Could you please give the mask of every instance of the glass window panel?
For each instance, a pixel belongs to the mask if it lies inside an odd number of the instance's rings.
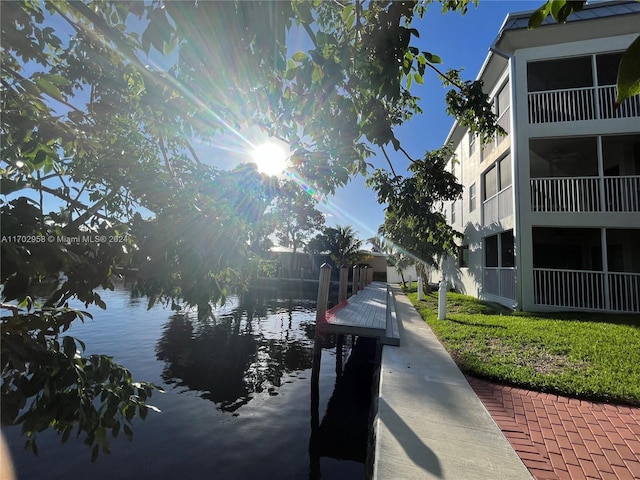
[[[469,211],[471,212],[475,210],[476,206],[476,185],[474,182],[469,188]]]
[[[498,236],[496,235],[485,238],[485,267],[498,267]]]
[[[615,85],[617,77],[618,67],[622,56],[622,52],[615,52],[617,53],[602,54],[596,56],[597,75],[598,79],[598,85]]]
[[[503,87],[498,94],[498,116],[501,116],[508,108],[510,104],[510,98],[509,85],[507,82]]]
[[[603,157],[604,176],[627,176],[640,175],[640,134],[634,134],[632,135],[619,135],[602,137]]]
[[[530,174],[532,178],[584,176],[598,176],[597,137],[564,137],[562,138],[550,138],[530,139]]]
[[[495,165],[485,173],[483,177],[484,183],[484,198],[485,200],[495,195],[498,191],[497,165]]]
[[[588,87],[593,86],[593,76],[591,66],[591,56],[577,57],[564,59],[548,60],[528,63],[527,69],[528,92]]]
[[[501,233],[501,267],[515,267],[514,243],[513,230]]]
[[[512,181],[511,158],[510,154],[500,160],[500,184],[499,186],[500,190],[504,189],[511,185]]]

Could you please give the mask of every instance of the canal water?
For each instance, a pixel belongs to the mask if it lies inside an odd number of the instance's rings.
[[[150,412],[146,420],[134,419],[133,440],[129,442],[122,433],[111,441],[111,454],[101,454],[95,463],[90,462],[91,449],[73,435],[63,446],[58,435],[47,431],[38,435],[39,456],[25,449],[19,427],[7,427],[2,430],[9,445],[19,480],[84,478],[89,479],[231,479],[364,479],[364,456],[372,374],[371,361],[352,358],[344,369],[360,381],[346,383],[336,375],[336,351],[329,338],[323,351],[319,382],[319,400],[313,423],[311,388],[315,314],[315,300],[253,299],[242,302],[234,297],[215,311],[215,320],[199,321],[195,314],[176,313],[159,305],[147,311],[146,299],[132,299],[124,288],[100,293],[108,306],[106,311],[90,309],[95,318],[73,326],[68,332],[86,343],[88,353],[108,354],[131,370],[135,380],[150,381],[163,387],[166,393],[154,393],[149,403],[161,409],[161,413]]]

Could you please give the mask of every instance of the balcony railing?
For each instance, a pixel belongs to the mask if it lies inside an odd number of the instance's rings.
[[[515,291],[515,268],[511,267],[485,267],[482,288],[483,293],[491,294],[497,296],[509,299],[515,300],[516,296]]]
[[[636,117],[640,116],[640,94],[628,99],[617,106],[615,102],[616,96],[616,87],[612,85],[610,86],[606,86],[598,87],[598,91],[600,103],[600,118],[606,119],[615,118],[621,118]]]
[[[640,212],[640,176],[617,176],[613,177],[604,177],[605,199],[605,203],[606,211],[615,212]]]
[[[510,185],[483,202],[483,225],[488,225],[513,215],[512,185]]]
[[[536,178],[530,180],[531,196],[531,208],[533,212],[640,212],[640,176],[612,176],[610,177],[568,177]]]
[[[538,305],[572,308],[588,310],[602,310],[629,313],[640,312],[640,273],[605,273],[601,271],[587,271],[544,269],[534,268],[533,272],[534,278],[534,303]]]
[[[590,87],[532,92],[528,93],[529,124],[534,124],[575,121],[620,118],[636,117],[640,116],[640,95],[636,95],[619,105],[615,104],[616,92],[614,84],[609,86]]]

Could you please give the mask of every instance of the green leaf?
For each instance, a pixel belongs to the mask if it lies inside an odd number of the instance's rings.
[[[34,80],[36,84],[41,90],[41,91],[45,93],[51,97],[57,100],[64,101],[61,93],[57,86],[47,80],[43,77],[40,77]]]
[[[441,64],[442,60],[438,55],[432,54],[428,52],[422,52],[424,56],[427,61],[433,64]]]
[[[550,12],[552,5],[552,0],[548,0],[546,3],[533,12],[530,17],[528,23],[528,29],[534,29],[540,26]]]
[[[552,16],[556,21],[560,22],[565,21],[559,17],[559,13],[566,3],[566,0],[551,0],[550,11],[550,12]]]
[[[321,67],[317,64],[314,64],[312,75],[312,82],[314,83],[318,83],[322,80],[323,76],[323,72]]]
[[[129,426],[125,424],[123,427],[123,430],[127,438],[127,439],[131,441],[133,437],[133,432],[132,430]]]
[[[630,97],[640,94],[640,36],[635,39],[622,56],[618,71],[617,82],[617,94],[616,103],[620,104]]]
[[[60,75],[54,74],[46,74],[41,77],[39,77],[44,79],[48,82],[53,84],[57,86],[67,86],[70,84],[68,80],[64,77]]]
[[[76,346],[75,342],[73,338],[69,336],[65,336],[63,339],[63,350],[66,356],[70,358],[74,358],[75,356],[76,350]]]
[[[421,75],[417,72],[416,71],[413,75],[413,76],[415,80],[418,84],[423,84],[424,81],[422,75]]]
[[[354,8],[354,4],[347,4],[344,8],[341,17],[342,17],[342,21],[346,23],[348,18],[352,13]]]
[[[301,62],[307,59],[308,57],[308,55],[300,50],[292,55],[292,59],[296,62]]]

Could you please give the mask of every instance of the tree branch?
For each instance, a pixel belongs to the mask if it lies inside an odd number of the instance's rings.
[[[463,90],[465,86],[455,81],[441,71],[431,63],[427,61],[426,65],[433,69],[437,73],[448,82],[456,87],[461,90]]]
[[[62,194],[56,190],[51,188],[44,185],[39,185],[37,188],[51,195],[61,199],[71,205],[78,209],[87,210],[91,208],[81,202],[80,202]],[[114,220],[97,212],[91,213],[95,216],[104,220],[110,221]]]
[[[189,139],[186,139],[186,146],[187,148],[190,152],[193,158],[196,162],[198,165],[202,165],[202,163],[194,149]]]
[[[391,161],[383,145],[381,148],[381,149],[388,163],[392,173],[393,173],[394,177],[398,177],[397,173],[395,171]]]
[[[417,164],[416,160],[411,157],[401,145],[399,145],[398,148],[408,159],[411,162],[415,164],[416,162]]]
[[[171,176],[177,185],[182,186],[177,177],[175,173],[169,160],[168,154],[162,138],[159,138],[159,143],[161,151],[164,161],[165,165]]]

